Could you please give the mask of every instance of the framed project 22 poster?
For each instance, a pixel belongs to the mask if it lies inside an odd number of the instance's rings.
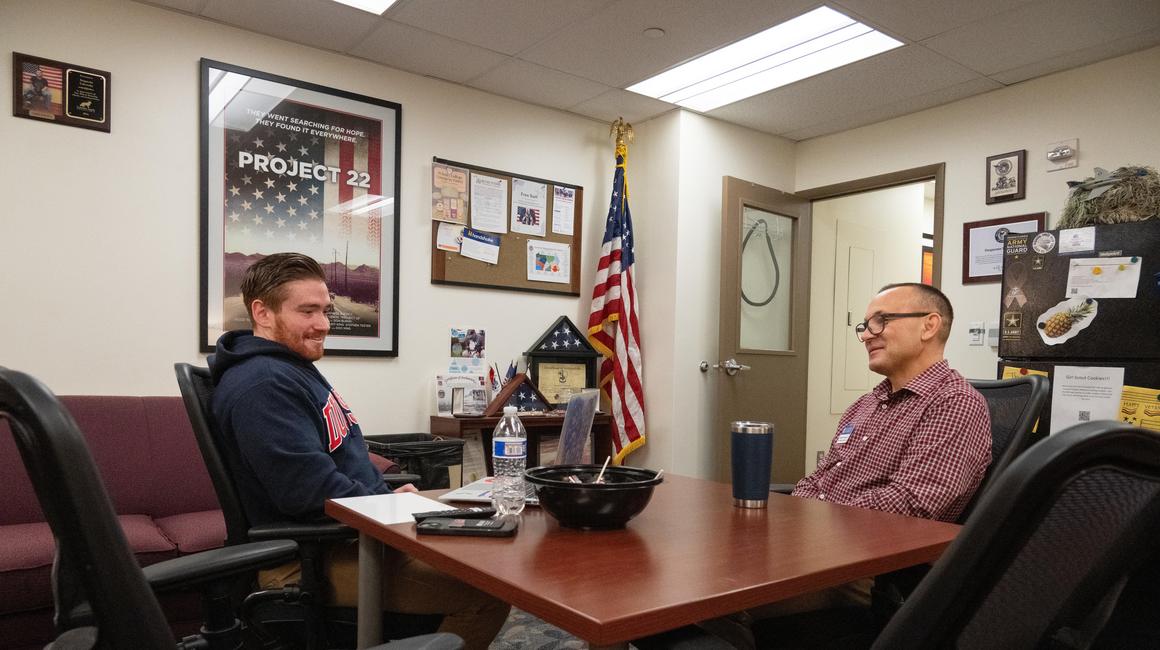
[[[218,337],[225,331],[251,328],[240,288],[243,275],[251,263],[276,252],[299,252],[322,264],[333,303],[326,353],[334,355],[398,356],[399,189],[401,106],[396,103],[204,59],[201,63],[201,278],[200,341],[202,351],[211,352]]]

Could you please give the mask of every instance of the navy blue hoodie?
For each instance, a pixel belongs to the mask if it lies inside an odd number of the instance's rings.
[[[325,499],[390,493],[379,474],[370,462],[357,419],[314,365],[282,344],[253,335],[251,331],[226,332],[217,342],[217,352],[208,358],[215,388],[211,408],[228,445],[227,453],[243,505],[252,526],[294,519],[305,522],[322,516]]]

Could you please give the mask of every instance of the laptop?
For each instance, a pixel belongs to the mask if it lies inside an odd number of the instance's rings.
[[[583,463],[585,445],[589,438],[599,399],[599,391],[594,388],[572,394],[567,405],[555,459],[551,464],[562,465]],[[493,477],[485,477],[439,496],[438,500],[447,502],[491,503]],[[538,499],[531,484],[525,481],[526,503],[530,505],[538,505]]]

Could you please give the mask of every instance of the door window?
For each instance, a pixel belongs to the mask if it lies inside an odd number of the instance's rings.
[[[743,206],[740,234],[741,241],[740,280],[740,348],[750,350],[783,352],[791,350],[791,307],[794,227],[795,219],[752,206]]]

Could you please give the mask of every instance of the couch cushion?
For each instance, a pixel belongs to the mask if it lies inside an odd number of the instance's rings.
[[[32,523],[0,526],[0,575],[0,613],[31,610],[52,605],[51,572],[55,549],[52,533],[47,523]],[[178,556],[176,547],[146,515],[120,515],[118,519],[131,548],[142,566]]]
[[[20,456],[8,421],[0,418],[0,473],[4,486],[4,498],[0,500],[0,525],[9,524],[18,524],[43,521],[44,517],[34,493]]]
[[[183,401],[178,397],[142,397],[148,429],[153,441],[150,473],[156,490],[148,510],[140,510],[156,518],[179,514],[220,509],[220,505],[197,444]]]
[[[175,515],[154,520],[156,524],[167,538],[175,543],[181,554],[188,554],[224,546],[226,535],[225,521],[220,509]]]
[[[83,434],[117,513],[142,513],[157,517],[216,509],[219,505],[180,397],[90,396],[61,396],[60,400],[76,421]],[[6,421],[0,420],[0,476],[5,477],[6,497],[0,501],[0,524],[39,522],[43,518]]]

